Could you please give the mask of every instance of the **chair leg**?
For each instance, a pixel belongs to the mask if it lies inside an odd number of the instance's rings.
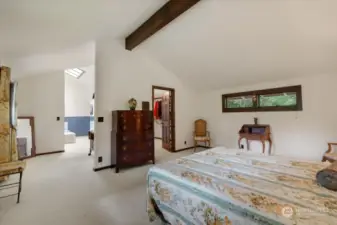
[[[20,203],[20,198],[22,186],[22,179],[23,173],[21,170],[20,175],[19,182],[18,193],[17,200],[17,204]]]
[[[196,152],[197,142],[198,141],[194,141],[194,152]]]
[[[93,140],[90,139],[90,146],[88,156],[91,156],[93,148],[93,144],[94,146],[93,141]]]

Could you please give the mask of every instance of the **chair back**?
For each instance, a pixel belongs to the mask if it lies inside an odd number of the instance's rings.
[[[202,137],[207,136],[207,122],[205,120],[199,119],[194,122],[195,128],[195,136],[199,136]]]
[[[16,141],[16,131],[14,126],[12,126],[11,119],[13,116],[17,116],[11,110],[13,106],[14,101],[11,101],[11,84],[10,69],[7,67],[0,67],[0,164],[18,160],[18,155]]]

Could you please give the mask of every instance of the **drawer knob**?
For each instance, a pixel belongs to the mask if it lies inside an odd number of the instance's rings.
[[[127,139],[127,138],[123,136],[123,141],[126,141]]]
[[[126,146],[123,146],[123,147],[124,152],[127,148]]]

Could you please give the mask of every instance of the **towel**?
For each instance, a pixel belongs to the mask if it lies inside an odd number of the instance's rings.
[[[157,100],[154,104],[153,115],[154,113],[154,118],[157,119],[158,119],[158,115],[159,103]]]

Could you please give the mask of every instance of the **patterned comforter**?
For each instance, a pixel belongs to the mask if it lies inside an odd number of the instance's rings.
[[[259,224],[268,225],[286,224],[297,225],[330,225],[337,224],[337,193],[319,186],[315,181],[315,176],[317,171],[324,168],[326,164],[315,162],[293,160],[278,156],[266,156],[231,150],[219,147],[185,157],[160,165],[152,167],[148,173],[148,200],[147,209],[151,222],[160,218],[164,223],[174,225],[197,224],[218,225],[255,225]]]

